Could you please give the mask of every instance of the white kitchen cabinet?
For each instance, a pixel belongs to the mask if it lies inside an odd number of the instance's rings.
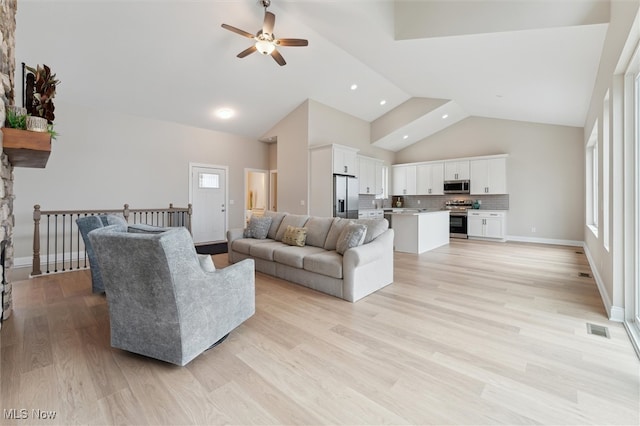
[[[506,157],[498,157],[500,158],[478,159],[470,161],[470,193],[475,195],[488,194],[507,194],[506,173]]]
[[[392,171],[393,183],[392,188],[393,190],[391,195],[401,196],[402,195],[416,195],[416,174],[417,170],[415,165],[401,165],[399,166],[392,166]]]
[[[467,233],[470,238],[475,238],[492,239],[504,241],[506,236],[506,212],[502,211],[491,211],[487,210],[483,211],[475,210],[468,210],[468,226]]]
[[[421,164],[416,166],[416,195],[444,195],[444,163],[430,163],[428,164]]]
[[[444,163],[444,180],[466,180],[470,179],[470,162],[467,160],[461,160],[457,161],[448,161]]]
[[[381,195],[383,191],[382,184],[382,173],[383,161],[368,157],[358,156],[358,170],[357,174],[359,181],[359,194],[377,195]]]
[[[341,174],[357,176],[357,151],[359,150],[350,147],[338,145],[332,145],[333,149],[333,174]]]

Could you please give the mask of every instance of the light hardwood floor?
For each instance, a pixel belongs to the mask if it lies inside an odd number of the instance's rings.
[[[182,368],[110,348],[107,304],[103,296],[91,295],[88,271],[54,275],[13,283],[14,313],[1,329],[0,392],[3,424],[526,424],[640,424],[640,363],[621,325],[608,321],[594,279],[577,276],[581,272],[590,272],[585,256],[577,248],[527,244],[454,241],[449,245],[421,255],[395,254],[395,283],[353,304],[258,273],[256,287],[256,314],[231,334],[227,341]],[[611,338],[587,334],[587,322],[609,327]],[[33,410],[56,411],[54,420],[38,421]],[[226,265],[226,254],[213,257],[218,268]],[[8,420],[8,412],[20,416],[26,412],[27,420]]]

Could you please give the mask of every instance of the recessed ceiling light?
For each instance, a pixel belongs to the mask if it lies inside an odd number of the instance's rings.
[[[449,115],[447,114],[443,114],[442,117],[442,119],[444,119],[448,118]]]
[[[220,108],[215,111],[215,115],[219,118],[224,119],[229,119],[235,115],[235,111],[233,109],[224,107],[226,108]]]
[[[386,100],[381,100],[380,103],[381,106],[386,104]]]
[[[407,140],[405,139],[408,139],[409,135],[405,135],[404,134],[403,139]]]
[[[358,87],[358,85],[356,84],[352,84],[350,87],[351,90],[356,90]]]

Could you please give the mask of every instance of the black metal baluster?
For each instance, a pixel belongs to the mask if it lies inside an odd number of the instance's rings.
[[[61,264],[63,273],[65,270],[65,239],[66,225],[65,221],[66,217],[66,214],[62,214],[62,235],[61,233],[62,241],[62,260]]]
[[[57,264],[58,244],[58,216],[56,213],[54,216],[54,272],[57,272]]]
[[[50,253],[49,249],[50,243],[50,216],[51,215],[47,214],[47,247],[46,252],[47,250],[46,261],[47,273],[50,273],[49,264],[49,259]]]

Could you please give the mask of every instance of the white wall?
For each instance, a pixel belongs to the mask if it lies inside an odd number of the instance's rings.
[[[307,100],[285,117],[263,136],[277,136],[277,153],[278,187],[278,194],[277,207],[279,211],[297,214],[306,214],[308,201],[308,188],[307,184],[308,168],[308,138],[309,108]]]
[[[229,206],[229,227],[243,227],[244,168],[268,169],[268,146],[263,143],[238,136],[165,122],[90,109],[56,102],[56,128],[61,135],[52,144],[52,151],[46,169],[14,168],[15,218],[14,242],[16,258],[32,256],[33,217],[33,205],[40,204],[43,210],[62,209],[117,209],[128,203],[131,208],[166,208],[171,202],[176,206],[186,206],[189,201],[189,162],[228,166],[229,199],[236,203]]]
[[[370,123],[310,99],[309,104],[309,145],[314,146],[330,144],[337,144],[349,146],[359,149],[358,154],[380,159],[389,164],[393,163],[394,153],[371,145],[371,128]]]
[[[622,320],[624,309],[624,287],[623,283],[624,253],[623,237],[626,231],[620,228],[623,222],[622,201],[624,186],[632,183],[625,183],[622,177],[623,173],[621,152],[623,143],[621,109],[614,107],[623,103],[623,89],[620,78],[615,75],[623,73],[630,54],[638,43],[638,16],[640,5],[639,1],[612,0],[611,5],[611,19],[605,40],[600,64],[585,125],[586,132],[583,143],[586,145],[591,130],[598,119],[598,125],[600,186],[599,191],[599,217],[603,218],[603,165],[603,102],[606,92],[610,91],[610,101],[613,108],[610,116],[611,130],[608,138],[611,148],[609,189],[611,196],[611,203],[609,207],[609,223],[599,220],[599,228],[597,237],[586,225],[583,230],[586,249],[609,315],[616,320]],[[604,226],[610,227],[612,238],[609,251],[605,248],[604,235]],[[613,164],[615,154],[619,157],[615,168]],[[617,178],[618,185],[613,185]],[[632,40],[628,39],[633,32]]]
[[[583,129],[572,127],[476,117],[469,117],[434,135],[396,153],[395,163],[402,163],[496,154],[509,154],[507,161],[507,180],[510,207],[507,218],[507,235],[514,237],[535,240],[539,239],[574,243],[583,241],[584,217],[584,162]],[[532,227],[536,227],[536,232],[532,233]]]

